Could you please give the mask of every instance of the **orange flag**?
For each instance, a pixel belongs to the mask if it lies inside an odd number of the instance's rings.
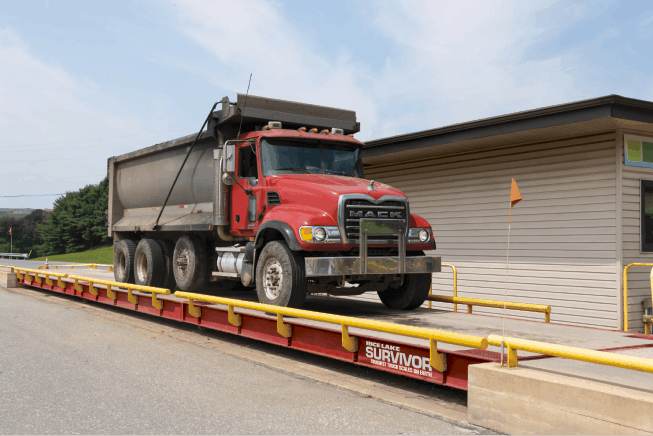
[[[511,197],[510,199],[511,203],[511,207],[512,207],[522,200],[522,198],[515,180],[513,177],[511,187]]]

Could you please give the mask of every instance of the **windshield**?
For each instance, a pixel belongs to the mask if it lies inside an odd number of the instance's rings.
[[[273,175],[296,174],[326,174],[339,175],[362,178],[363,174],[359,148],[354,148],[351,144],[332,141],[303,140],[297,141],[278,139],[263,139],[260,144],[262,168],[264,176]]]

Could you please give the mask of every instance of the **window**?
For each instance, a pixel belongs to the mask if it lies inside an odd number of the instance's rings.
[[[641,252],[653,252],[653,181],[649,181],[641,180],[641,219],[640,223],[641,241]]]
[[[238,177],[243,178],[258,179],[257,163],[256,156],[251,146],[248,144],[240,147],[239,152],[239,158]]]
[[[625,165],[643,167],[653,168],[653,138],[640,137],[629,135],[624,135],[624,151]]]

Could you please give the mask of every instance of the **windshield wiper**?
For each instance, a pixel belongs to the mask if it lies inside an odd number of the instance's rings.
[[[339,175],[346,176],[354,177],[353,173],[347,172],[342,172],[331,170],[326,170],[327,172],[327,174],[335,175]]]
[[[298,170],[303,171],[309,174],[314,174],[307,170],[307,169],[295,167],[289,167],[287,168],[275,168],[275,170],[279,170],[283,171],[288,170]]]

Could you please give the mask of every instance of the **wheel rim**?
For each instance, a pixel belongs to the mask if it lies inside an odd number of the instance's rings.
[[[278,260],[274,259],[268,259],[264,268],[264,283],[263,285],[266,297],[270,300],[275,300],[280,297],[282,282],[283,284],[283,270]]]
[[[188,249],[184,248],[178,254],[176,264],[176,268],[178,273],[180,277],[185,277],[187,273],[189,253]]]
[[[137,269],[136,267],[138,277],[141,282],[146,282],[148,275],[148,266],[147,257],[144,252],[140,252],[137,261]]]
[[[119,276],[122,277],[125,275],[126,267],[126,260],[123,252],[121,250],[118,254],[117,263],[117,269],[116,267]]]

